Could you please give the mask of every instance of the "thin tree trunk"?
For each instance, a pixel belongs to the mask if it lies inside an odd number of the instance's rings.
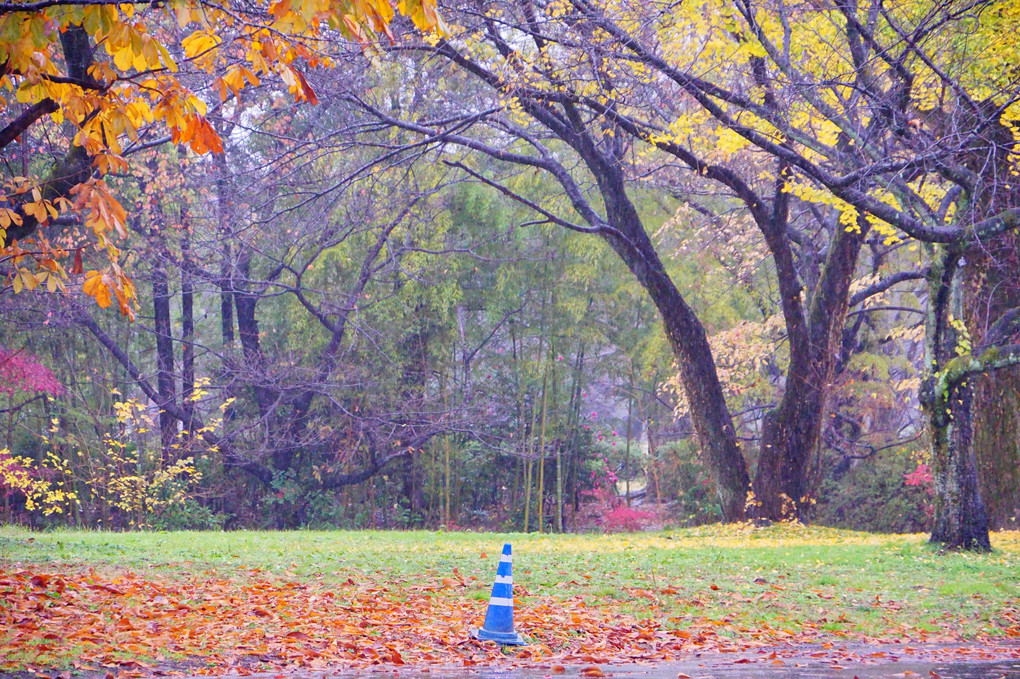
[[[220,289],[221,335],[224,347],[229,350],[233,347],[234,337],[233,309],[234,303],[233,297],[234,287],[232,242],[233,238],[233,211],[227,184],[228,167],[225,154],[214,154],[213,160],[216,170],[215,186],[216,190],[216,212],[217,216],[220,257],[220,277],[217,284]]]
[[[526,533],[530,533],[530,508],[532,484],[532,460],[526,458],[525,462],[524,477],[524,506],[523,527],[522,532]]]
[[[648,451],[650,468],[655,491],[656,503],[657,507],[662,507],[661,494],[657,456],[652,427],[652,422],[641,398],[637,398],[637,402],[639,410],[639,416],[641,420],[645,425],[645,430],[648,441]],[[657,390],[657,376],[654,376],[651,383],[650,394],[654,395]]]
[[[177,421],[170,411],[176,404],[176,388],[174,370],[173,341],[171,332],[170,299],[165,258],[156,253],[153,264],[153,303],[157,356],[157,382],[160,435],[163,462],[171,459],[174,443],[177,433]]]
[[[544,371],[542,389],[543,393],[542,400],[541,432],[539,443],[539,466],[537,492],[538,498],[538,509],[537,513],[538,523],[538,532],[542,533],[544,529],[544,479],[546,436],[547,430],[548,398],[548,379],[550,366],[547,358]]]
[[[575,378],[572,390],[572,405],[571,410],[572,424],[569,428],[571,435],[570,456],[568,460],[568,493],[572,498],[573,515],[575,519],[573,526],[576,530],[576,516],[579,509],[579,495],[577,478],[579,465],[578,454],[581,434],[580,425],[583,377],[583,370],[585,355],[585,348],[583,342],[578,351],[574,365]]]
[[[524,450],[526,430],[525,425],[525,412],[523,390],[523,376],[521,369],[516,332],[516,324],[511,320],[510,327],[513,373],[516,377],[516,383],[515,406],[517,418],[517,443],[523,455]],[[518,456],[517,461],[513,489],[510,502],[515,505],[520,497],[521,484],[525,478],[524,461]]]
[[[633,415],[634,393],[633,366],[631,366],[631,372],[630,389],[628,401],[628,406],[627,421],[624,428],[624,433],[626,440],[625,449],[624,472],[625,488],[626,506],[631,507],[631,486],[630,482],[631,470],[631,444],[630,429]]]
[[[372,529],[377,529],[376,510],[375,485],[375,478],[374,476],[369,479],[368,487],[370,518],[370,525]]]
[[[190,269],[190,232],[185,231],[181,245],[182,255],[181,280],[182,329],[181,339],[182,347],[182,404],[185,411],[189,416],[188,421],[183,424],[188,433],[188,439],[193,435],[192,417],[194,408],[192,400],[195,382],[194,325],[194,290]]]
[[[448,434],[444,436],[444,489],[443,502],[444,522],[448,529],[450,528],[451,512],[451,453],[450,436]]]

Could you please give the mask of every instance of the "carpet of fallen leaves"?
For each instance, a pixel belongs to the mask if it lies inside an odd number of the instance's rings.
[[[144,577],[129,571],[102,571],[67,566],[28,570],[0,567],[0,671],[65,669],[68,665],[87,672],[113,669],[127,676],[171,672],[167,668],[188,666],[188,674],[297,669],[353,668],[382,665],[590,664],[680,660],[699,654],[738,653],[782,663],[784,658],[805,657],[804,644],[815,644],[814,649],[832,648],[833,635],[805,622],[795,631],[762,626],[745,630],[729,619],[639,619],[608,607],[589,607],[579,598],[532,597],[520,587],[515,626],[533,643],[523,648],[502,650],[494,644],[470,638],[484,616],[486,602],[465,595],[470,585],[461,574],[369,582],[286,579],[256,570],[244,570],[227,577],[212,571],[177,578],[155,572]],[[945,656],[974,654],[976,645],[955,646],[953,634],[893,630],[889,639],[856,639],[859,643],[922,642],[945,644]],[[1002,657],[1020,657],[1020,612],[1007,608],[998,628],[1013,644],[994,647]],[[676,594],[666,587],[660,591],[628,591],[627,596],[668,597]]]

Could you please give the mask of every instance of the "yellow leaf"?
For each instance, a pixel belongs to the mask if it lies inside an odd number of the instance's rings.
[[[129,47],[125,47],[120,49],[116,49],[113,54],[114,62],[118,69],[125,71],[131,67],[134,55]]]
[[[219,45],[220,40],[216,37],[203,30],[197,30],[181,42],[187,58],[193,58]]]

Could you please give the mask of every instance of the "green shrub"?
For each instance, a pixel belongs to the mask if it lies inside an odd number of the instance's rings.
[[[926,532],[930,526],[931,500],[928,487],[905,484],[905,476],[917,470],[917,463],[906,452],[889,449],[869,459],[860,461],[838,479],[827,479],[822,484],[817,503],[808,518],[814,523],[846,529],[899,533]]]

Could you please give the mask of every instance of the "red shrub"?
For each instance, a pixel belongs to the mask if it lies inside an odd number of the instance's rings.
[[[622,504],[613,509],[604,516],[604,525],[607,532],[634,532],[642,529],[645,523],[655,519],[655,515],[650,512],[638,510],[634,509]]]
[[[933,477],[929,465],[923,463],[918,465],[914,472],[904,474],[904,484],[910,486],[921,486],[930,488],[933,481]]]
[[[64,389],[50,370],[40,363],[36,357],[27,351],[13,351],[0,346],[0,393],[9,394],[17,392],[41,392],[56,396],[62,394]]]

